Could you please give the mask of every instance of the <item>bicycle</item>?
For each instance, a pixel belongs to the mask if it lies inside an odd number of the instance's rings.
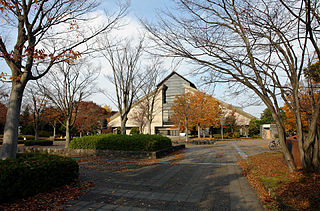
[[[281,149],[280,148],[280,141],[277,139],[273,140],[271,140],[268,145],[269,150],[273,151]]]

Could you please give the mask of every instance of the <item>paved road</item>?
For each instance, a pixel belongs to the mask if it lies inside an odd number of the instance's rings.
[[[262,142],[245,141],[243,142],[218,142],[214,145],[204,145],[198,146],[188,145],[186,150],[178,154],[160,159],[151,165],[150,161],[120,161],[122,160],[113,161],[106,158],[99,158],[98,165],[90,165],[90,161],[80,161],[80,165],[88,165],[81,170],[81,178],[94,181],[96,186],[78,200],[69,202],[65,206],[66,210],[182,210],[263,210],[254,190],[249,185],[246,179],[240,173],[241,171],[236,162],[243,157],[265,151],[267,150],[266,143]],[[125,165],[130,162],[131,167],[126,168],[122,168],[115,170],[117,165]]]

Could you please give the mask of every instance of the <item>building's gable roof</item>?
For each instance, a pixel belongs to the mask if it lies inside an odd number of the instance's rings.
[[[247,118],[251,119],[255,118],[254,116],[242,110],[242,109],[231,104],[226,103],[216,98],[215,98],[220,104],[223,107],[230,110],[233,110],[238,113]],[[186,85],[185,84],[186,89],[188,89],[194,92],[195,91],[201,92],[200,91],[190,86]]]
[[[153,90],[153,91],[145,96],[144,96],[135,102],[133,103],[132,108],[134,107],[140,102],[146,98],[146,96],[160,89],[158,88],[163,85],[169,78],[176,74],[176,75],[180,77],[189,83],[190,83],[190,85],[184,84],[183,85],[185,88],[190,90],[191,91],[199,91],[194,84],[179,74],[173,71],[171,74],[170,74],[157,85],[158,89]],[[224,102],[215,98],[220,104],[223,107],[230,110],[233,110],[239,114],[247,118],[251,119],[255,118],[254,116],[242,110],[242,109],[232,105]],[[114,120],[115,119],[120,116],[120,112],[119,112],[112,116],[111,115],[110,121]]]
[[[190,86],[196,89],[196,86],[190,81],[181,75],[174,71],[172,72],[164,79],[157,85],[158,87],[162,85],[170,78],[174,75],[177,75],[178,76],[189,83],[190,83]]]
[[[155,93],[156,94],[155,92],[161,91],[160,90],[159,86],[158,88],[152,91],[146,95],[140,98],[134,102],[132,104],[131,109],[133,108],[138,104],[144,100],[150,95]],[[111,116],[110,121],[115,119],[120,116],[120,112],[117,112],[115,115]]]
[[[242,110],[241,108],[234,106],[231,104],[226,103],[220,100],[216,99],[220,104],[221,105],[225,108],[228,109],[233,110],[238,113],[247,118],[251,119],[255,118],[254,116]]]

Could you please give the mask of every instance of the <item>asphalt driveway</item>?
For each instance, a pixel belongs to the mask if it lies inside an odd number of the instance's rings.
[[[261,140],[257,141],[248,140],[239,142],[218,142],[214,145],[187,145],[187,149],[171,156],[155,160],[120,160],[102,157],[96,158],[77,158],[81,167],[81,179],[93,181],[96,186],[78,200],[66,203],[63,207],[67,210],[263,210],[254,190],[250,186],[245,177],[241,176],[241,171],[236,162],[240,159],[244,158],[248,155],[259,153],[267,150],[267,143]]]

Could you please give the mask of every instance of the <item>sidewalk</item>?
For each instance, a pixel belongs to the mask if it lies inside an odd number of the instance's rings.
[[[96,186],[78,200],[67,203],[63,206],[67,210],[263,210],[260,204],[255,192],[250,186],[244,177],[240,174],[241,170],[236,163],[240,158],[241,154],[243,155],[247,153],[251,154],[255,151],[263,151],[264,149],[249,143],[229,142],[218,142],[214,145],[189,146],[181,154],[158,159],[159,163],[132,169],[126,172],[120,171],[115,172],[110,166],[111,160],[104,158],[99,158],[99,163],[108,163],[108,168],[101,165],[97,168],[81,168],[81,178],[94,181]],[[122,161],[114,162],[115,167]],[[88,162],[82,164],[88,166]]]

